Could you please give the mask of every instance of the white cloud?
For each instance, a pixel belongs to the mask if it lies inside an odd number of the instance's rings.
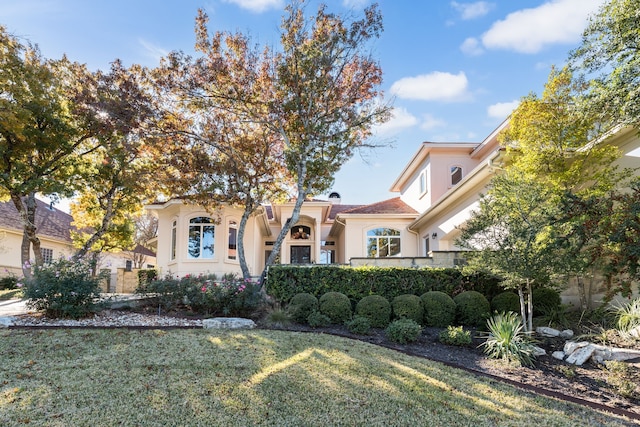
[[[507,118],[515,108],[517,108],[520,102],[519,100],[513,100],[515,101],[501,103],[497,103],[489,106],[487,110],[488,116],[492,118],[503,119]]]
[[[459,3],[455,1],[451,1],[451,6],[459,12],[461,13],[461,18],[464,20],[469,20],[484,16],[494,7],[495,4],[484,1],[480,1],[472,3]]]
[[[429,114],[425,114],[424,116],[423,114],[423,119],[421,124],[420,127],[422,130],[431,130],[439,127],[443,127],[446,126],[446,122],[443,120],[436,118],[433,116]]]
[[[414,126],[418,123],[418,119],[410,113],[405,108],[395,107],[392,112],[392,116],[390,120],[376,127],[374,131],[378,136],[391,136],[403,130]]]
[[[251,11],[255,13],[260,13],[265,11],[271,8],[276,9],[283,7],[283,0],[223,0],[224,2],[229,3],[235,4],[240,7]]]
[[[391,93],[403,99],[409,99],[429,101],[458,101],[468,97],[468,81],[464,71],[457,74],[436,71],[429,74],[421,75],[414,77],[406,77],[394,82],[390,89]]]
[[[537,53],[545,47],[554,44],[566,44],[578,41],[586,25],[588,16],[596,11],[604,0],[553,0],[535,8],[524,9],[510,14],[503,20],[495,22],[492,26],[482,37],[482,44],[489,49],[502,49],[525,53]]]
[[[471,37],[466,39],[460,47],[460,50],[464,53],[471,56],[476,56],[481,55],[484,51],[478,39]]]
[[[148,57],[152,58],[157,62],[159,62],[161,58],[166,56],[170,53],[167,50],[153,44],[143,39],[139,39],[138,41],[140,45],[144,48],[145,53]]]

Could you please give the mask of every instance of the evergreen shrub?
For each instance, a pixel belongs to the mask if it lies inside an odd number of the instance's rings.
[[[539,316],[544,314],[547,312],[557,310],[561,304],[561,298],[559,292],[550,288],[538,288],[533,290],[532,297],[534,316]]]
[[[360,316],[356,315],[350,320],[345,323],[348,330],[353,333],[361,335],[365,335],[369,334],[372,325],[368,317]]]
[[[351,319],[352,315],[351,302],[347,296],[338,292],[326,292],[319,300],[319,309],[321,313],[329,317],[332,323],[342,324]]]
[[[389,340],[402,344],[404,344],[417,341],[422,331],[422,326],[410,318],[404,318],[392,321],[385,330],[385,334]]]
[[[318,310],[319,301],[314,295],[307,293],[299,293],[292,298],[287,307],[287,313],[294,322],[301,323],[306,323],[310,314]]]
[[[441,327],[446,327],[450,325],[455,321],[456,309],[456,305],[453,299],[445,293],[440,291],[429,291],[420,296],[424,310],[424,323],[426,326]]]
[[[458,323],[467,326],[483,326],[490,314],[490,304],[486,297],[477,291],[466,291],[457,295],[453,298],[456,305],[456,318]]]
[[[464,330],[462,326],[448,326],[447,329],[442,330],[439,335],[439,341],[445,344],[459,346],[466,346],[472,344],[471,332],[467,330]]]
[[[495,312],[509,312],[520,313],[520,300],[518,294],[510,291],[500,293],[491,299],[491,310]]]
[[[328,316],[321,313],[317,311],[312,312],[306,320],[309,325],[313,328],[325,327],[331,325],[331,320]]]
[[[417,324],[422,324],[424,315],[424,311],[421,298],[416,295],[410,294],[404,294],[406,295],[401,295],[394,298],[391,304],[394,318],[399,319],[406,318],[414,320]]]
[[[391,312],[391,305],[387,299],[378,295],[371,295],[363,298],[357,303],[355,311],[358,316],[366,317],[370,322],[370,327],[381,328],[386,328],[390,322]]]

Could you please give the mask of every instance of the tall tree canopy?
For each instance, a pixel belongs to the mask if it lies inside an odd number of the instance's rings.
[[[267,265],[273,262],[288,231],[298,221],[301,205],[307,197],[326,191],[333,184],[333,176],[358,148],[366,147],[372,126],[388,119],[389,107],[380,103],[378,88],[382,79],[382,70],[368,52],[368,43],[379,36],[382,29],[382,17],[376,5],[366,9],[362,19],[348,22],[341,17],[327,12],[322,4],[314,17],[305,17],[304,2],[295,0],[287,8],[282,22],[279,48],[266,47],[262,49],[252,46],[250,38],[240,33],[217,32],[210,36],[207,27],[209,18],[200,10],[196,24],[197,50],[203,55],[196,60],[178,52],[168,56],[159,81],[172,88],[173,99],[187,99],[191,125],[188,138],[192,150],[184,152],[190,160],[178,159],[177,163],[191,165],[202,153],[211,176],[204,193],[216,191],[220,202],[238,202],[245,207],[245,214],[250,214],[271,194],[281,195],[287,189],[296,201],[292,216],[284,225],[276,240]],[[256,164],[251,158],[259,152],[268,162]],[[204,141],[208,148],[195,148],[193,142]],[[242,266],[246,276],[249,270]]]

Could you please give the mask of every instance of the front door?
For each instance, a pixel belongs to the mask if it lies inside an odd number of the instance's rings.
[[[290,264],[311,264],[311,246],[291,246],[290,257]]]

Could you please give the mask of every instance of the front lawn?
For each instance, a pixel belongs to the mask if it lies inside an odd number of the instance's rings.
[[[8,289],[6,290],[0,290],[0,301],[4,300],[15,299],[20,299],[23,297],[23,293],[21,289]]]
[[[625,425],[621,419],[581,407],[525,393],[508,386],[433,362],[364,343],[327,335],[279,331],[145,330],[8,330],[0,331],[0,426],[34,425],[59,426],[81,425],[104,426],[124,425],[137,426],[247,426],[251,425],[296,426],[358,425],[377,426],[429,425],[434,426]]]

